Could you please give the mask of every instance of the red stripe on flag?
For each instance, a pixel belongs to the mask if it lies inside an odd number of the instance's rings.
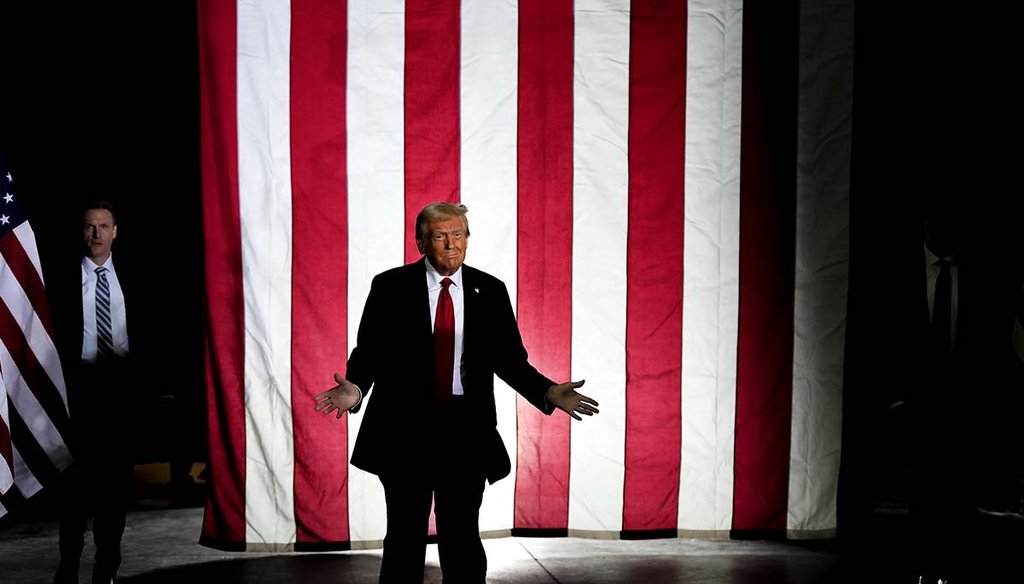
[[[26,315],[35,314],[43,324],[45,333],[51,340],[55,338],[47,295],[37,269],[14,233],[10,233],[0,238],[0,253],[8,267],[7,274],[17,280],[25,293],[28,305],[18,303],[11,306],[0,303],[0,339],[11,355],[13,362],[19,366],[21,375],[25,383],[60,433],[66,434],[69,424],[67,409],[59,391],[39,361],[38,357],[32,349],[26,336],[27,329],[22,329],[14,317],[15,313]]]
[[[11,272],[19,283],[32,304],[32,308],[42,323],[47,334],[51,339],[55,338],[53,324],[44,284],[39,274],[18,238],[12,234],[7,237],[0,237],[0,251]]]
[[[325,2],[321,0],[293,0],[290,63],[292,195],[292,396],[295,467],[294,471],[296,542],[336,542],[349,540],[347,476],[347,416],[341,423],[313,410],[313,397],[335,384],[331,375],[347,351],[347,259],[346,104],[347,2]]]
[[[522,0],[519,5],[518,189],[518,311],[518,321],[534,366],[560,382],[571,378],[572,289],[573,71],[573,45],[574,21],[572,0]],[[514,527],[520,529],[565,529],[568,525],[568,500],[570,437],[568,416],[546,417],[521,398],[517,399],[518,440]]]
[[[777,530],[786,529],[791,425],[794,311],[797,86],[799,5],[795,4],[756,4],[745,6],[743,32],[743,65],[741,171],[740,284],[739,310],[733,528],[739,530]]]
[[[243,376],[244,338],[238,172],[236,56],[237,35],[235,2],[199,2],[199,18],[201,117],[201,160],[202,168],[205,281],[207,302],[205,352],[211,479],[201,538],[204,544],[220,547],[230,544],[243,545],[246,540],[245,517],[245,405]]]
[[[687,4],[633,0],[630,33],[629,213],[627,261],[626,388],[625,460],[623,530],[673,529],[677,526],[680,466],[681,337],[682,333],[683,234]]]
[[[13,313],[12,308],[0,300],[0,341],[10,355],[13,363],[17,365],[24,384],[29,390],[60,434],[66,436],[69,429],[69,418],[65,404],[58,390],[41,364]],[[37,424],[33,419],[27,418],[27,423],[33,427]],[[25,307],[13,306],[14,311],[21,312]],[[7,387],[9,395],[15,391],[13,387]],[[4,375],[12,375],[11,371]],[[20,412],[24,415],[29,412]]]
[[[408,0],[406,4],[405,73],[404,101],[405,107],[405,261],[414,261],[420,257],[413,234],[416,215],[425,204],[434,201],[458,202],[460,174],[460,83],[460,2],[456,0]]]

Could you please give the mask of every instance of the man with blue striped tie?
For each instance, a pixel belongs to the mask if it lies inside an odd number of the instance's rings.
[[[66,297],[62,303],[53,303],[67,387],[72,436],[69,444],[74,460],[63,479],[60,497],[60,562],[54,578],[55,584],[77,583],[88,516],[93,516],[92,528],[96,551],[92,575],[93,584],[112,582],[121,563],[121,544],[131,492],[133,467],[129,446],[132,442],[125,434],[131,416],[128,411],[129,345],[125,293],[113,261],[112,246],[117,234],[117,224],[112,206],[105,201],[87,204],[82,216],[83,253],[80,258],[80,280],[68,281],[66,288],[77,293]]]

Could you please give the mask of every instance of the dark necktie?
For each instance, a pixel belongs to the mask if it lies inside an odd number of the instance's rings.
[[[935,288],[931,328],[933,345],[937,355],[947,355],[951,348],[951,323],[952,301],[952,275],[950,262],[941,258],[938,262],[940,269]]]
[[[110,304],[110,290],[106,275],[107,268],[99,267],[94,270],[97,276],[96,295],[96,318],[97,340],[97,359],[105,359],[114,356],[113,349]]]
[[[442,288],[439,294],[435,316],[434,333],[435,398],[439,406],[446,406],[452,394],[453,378],[453,369],[455,349],[455,324],[454,307],[449,288],[452,282],[450,278],[446,277],[442,280]]]

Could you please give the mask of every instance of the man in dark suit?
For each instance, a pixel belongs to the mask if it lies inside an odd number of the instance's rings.
[[[345,379],[335,373],[336,386],[316,397],[316,410],[326,414],[358,411],[365,396],[374,391],[352,453],[352,465],[378,476],[384,488],[387,510],[387,525],[380,582],[422,582],[431,501],[434,497],[440,563],[445,583],[484,583],[487,563],[479,532],[479,511],[486,482],[492,483],[510,474],[510,459],[497,431],[493,382],[495,374],[549,416],[557,406],[575,419],[598,413],[596,401],[575,391],[583,382],[556,383],[540,373],[528,362],[506,287],[499,279],[464,264],[469,231],[465,205],[432,202],[419,213],[416,223],[416,242],[423,257],[418,261],[375,276],[359,327],[357,345],[349,357]]]
[[[921,240],[906,272],[913,279],[905,288],[913,294],[903,305],[911,328],[898,338],[908,341],[895,354],[908,363],[900,379],[906,391],[893,410],[896,420],[904,419],[908,452],[908,501],[915,575],[909,582],[942,583],[971,575],[979,569],[966,557],[963,533],[976,533],[975,501],[1018,453],[1007,449],[1004,420],[1012,422],[1016,412],[1007,405],[1004,356],[1010,332],[1007,305],[1006,273],[1012,267],[1000,261],[1003,251],[986,245],[986,224],[955,200],[938,199],[925,210]]]
[[[111,247],[117,235],[117,221],[112,206],[105,202],[92,202],[85,206],[81,222],[83,253],[77,257],[77,266],[68,266],[50,280],[50,291],[59,350],[67,383],[72,435],[69,443],[74,462],[61,478],[59,494],[60,516],[59,540],[60,562],[54,578],[55,584],[77,583],[88,516],[93,515],[92,531],[96,549],[92,578],[94,584],[112,582],[121,563],[121,540],[124,532],[132,482],[131,436],[126,435],[134,415],[129,411],[133,401],[129,393],[129,340],[127,314],[126,272],[115,269]]]

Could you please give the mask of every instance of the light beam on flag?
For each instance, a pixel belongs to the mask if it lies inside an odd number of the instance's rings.
[[[480,528],[490,536],[522,533],[603,537],[713,536],[748,530],[817,538],[835,533],[847,287],[853,23],[853,1],[745,3],[741,0],[472,0],[258,0],[254,2],[199,2],[206,309],[206,361],[211,480],[201,542],[235,550],[314,550],[380,546],[385,528],[384,496],[377,478],[347,465],[361,415],[328,420],[314,410],[312,397],[333,385],[332,373],[343,369],[373,275],[416,258],[411,227],[416,213],[428,200],[465,202],[473,235],[466,262],[506,281],[532,362],[556,380],[585,378],[603,413],[578,425],[563,416],[540,417],[500,383],[496,388],[498,429],[513,459],[513,474],[486,489]]]

